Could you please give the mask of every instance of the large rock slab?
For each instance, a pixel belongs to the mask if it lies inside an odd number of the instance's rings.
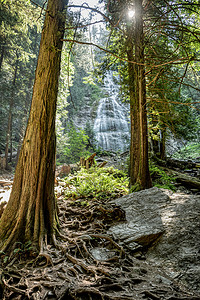
[[[133,251],[142,250],[145,254],[147,261],[166,270],[170,276],[174,277],[177,281],[181,281],[194,291],[200,291],[200,224],[199,220],[200,212],[200,195],[188,195],[180,193],[173,193],[170,191],[154,187],[150,189],[130,194],[113,201],[111,201],[122,208],[126,214],[126,222],[114,226],[110,228],[110,233],[120,242]]]
[[[157,188],[153,188],[139,192],[130,194],[126,196],[117,199],[111,202],[119,206],[124,210],[126,214],[126,218],[127,222],[118,224],[110,228],[110,233],[118,240],[123,241],[126,246],[132,250],[137,250],[138,248],[150,246],[154,241],[164,233],[165,229],[163,225],[159,209],[167,204],[170,200],[169,196],[167,195],[161,190]]]
[[[189,195],[178,193],[170,194],[170,202],[165,209],[161,209],[160,212],[162,221],[165,228],[165,233],[160,239],[158,244],[148,251],[146,256],[148,261],[152,262],[157,265],[164,267],[165,270],[178,281],[180,281],[185,284],[194,291],[200,292],[200,195]]]

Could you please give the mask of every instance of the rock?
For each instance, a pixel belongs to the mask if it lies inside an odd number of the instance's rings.
[[[173,273],[175,278],[185,284],[191,289],[199,292],[200,288],[200,225],[199,221],[200,211],[200,195],[190,195],[175,193],[170,196],[171,202],[165,209],[160,210],[161,217],[165,228],[165,233],[161,238],[158,244],[151,249],[147,254],[147,260],[165,268],[172,277]]]
[[[65,177],[71,172],[71,168],[70,165],[64,164],[58,168],[56,172],[56,177],[62,177],[60,178]]]
[[[117,225],[110,228],[110,233],[120,242],[127,246],[130,250],[137,251],[137,250],[145,252],[147,262],[159,267],[169,274],[169,276],[175,278],[178,282],[183,283],[190,289],[199,293],[200,285],[200,228],[199,224],[200,208],[200,195],[191,195],[180,193],[173,193],[170,191],[154,187],[150,189],[131,194],[112,201],[115,205],[119,205],[126,213],[126,222]]]
[[[57,166],[56,175],[55,173],[56,177],[58,177],[62,178],[67,176],[71,173],[73,173],[79,169],[78,165],[76,164],[72,164],[66,165],[68,164],[64,164],[62,165],[58,167]]]
[[[116,239],[121,241],[129,247],[127,248],[132,248],[132,243],[144,247],[148,247],[159,237],[164,233],[164,227],[158,209],[159,208],[166,205],[169,201],[169,196],[164,194],[159,188],[153,188],[148,190],[142,191],[138,193],[133,193],[113,201],[112,202],[119,206],[124,210],[126,214],[126,218],[127,222],[125,223],[118,224],[110,228],[110,232]]]
[[[90,252],[91,252],[92,256],[97,260],[101,261],[105,261],[111,259],[116,255],[115,251],[110,251],[109,249],[105,248],[95,247],[97,248],[92,248]]]

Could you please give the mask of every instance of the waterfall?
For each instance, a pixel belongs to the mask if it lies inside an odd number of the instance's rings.
[[[104,80],[104,89],[106,97],[100,100],[95,121],[93,130],[94,130],[96,142],[97,147],[109,151],[118,151],[122,152],[127,150],[129,146],[130,134],[128,122],[126,109],[123,104],[117,101],[118,95],[118,87],[113,81],[113,76],[112,72],[108,72]]]

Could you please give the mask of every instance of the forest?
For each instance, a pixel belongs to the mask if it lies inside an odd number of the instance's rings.
[[[190,247],[196,253],[200,233],[196,224],[197,216],[183,216],[187,211],[197,213],[200,208],[200,11],[200,1],[163,0],[159,1],[137,0],[1,0],[0,5],[0,207],[0,299],[140,299],[199,299],[200,293],[198,279],[199,256],[195,253],[190,263],[197,266],[192,277],[185,273],[191,266],[180,263],[172,268],[167,265],[161,278],[162,268],[150,263],[149,258],[160,242],[170,244],[165,235],[167,226],[180,237],[190,233],[191,246],[180,241],[180,249]],[[161,210],[168,205],[176,211],[177,227],[162,217]],[[138,233],[130,231],[130,236],[122,237],[131,227],[139,229]],[[154,221],[154,210],[158,215],[156,229],[152,225]],[[184,199],[185,207],[179,216],[177,207],[182,205]],[[188,222],[179,232],[179,225],[184,219]],[[145,221],[137,224],[140,212]],[[180,271],[176,282],[171,274]],[[157,197],[161,197],[160,206],[156,206]]]

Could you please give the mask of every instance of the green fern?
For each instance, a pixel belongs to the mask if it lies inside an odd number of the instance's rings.
[[[65,178],[66,186],[65,194],[66,198],[72,198],[74,199],[83,198],[108,199],[113,198],[127,194],[128,194],[128,179],[126,175],[122,171],[115,169],[111,167],[107,168],[98,168],[95,166],[87,170],[82,168],[75,176],[71,177],[70,176]]]

